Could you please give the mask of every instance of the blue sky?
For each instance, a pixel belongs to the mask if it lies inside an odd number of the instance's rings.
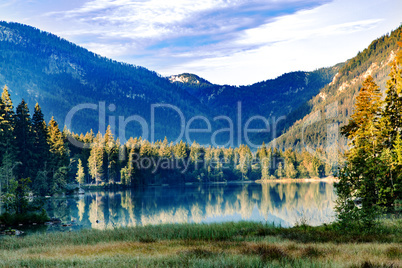
[[[245,85],[276,77],[286,72],[300,70],[313,70],[317,68],[331,66],[352,57],[369,45],[372,40],[398,27],[402,21],[402,0],[368,0],[364,1],[350,0],[209,0],[19,0],[0,0],[0,19],[27,24],[56,34],[103,56],[145,67],[166,76],[186,72],[194,73],[214,83],[222,84]]]

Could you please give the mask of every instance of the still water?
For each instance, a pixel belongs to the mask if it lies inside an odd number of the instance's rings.
[[[48,231],[55,230],[62,230],[69,231],[87,228],[105,229],[117,227],[169,223],[205,223],[246,220],[272,223],[286,227],[291,226],[298,222],[304,221],[311,225],[317,225],[334,221],[334,202],[336,198],[333,183],[323,182],[306,182],[300,183],[270,182],[261,184],[254,183],[240,184],[151,187],[135,190],[111,191],[87,191],[85,195],[62,198],[54,198],[47,200],[46,209],[51,217],[60,218],[64,225],[48,226]]]

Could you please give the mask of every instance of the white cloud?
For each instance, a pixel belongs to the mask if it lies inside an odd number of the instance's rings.
[[[389,0],[385,2],[371,1],[364,2],[345,0],[338,0],[310,10],[299,11],[295,14],[279,17],[274,21],[261,26],[243,31],[234,42],[237,48],[250,48],[243,51],[238,51],[228,56],[219,56],[195,59],[181,65],[177,65],[171,69],[167,68],[160,70],[164,75],[183,72],[194,72],[216,83],[241,84],[248,84],[278,76],[286,72],[300,70],[313,70],[320,67],[330,66],[354,56],[359,51],[368,46],[371,41],[397,27],[399,22],[398,12],[402,10],[400,1]]]
[[[23,22],[59,35],[102,55],[146,67],[166,75],[188,72],[193,72],[215,83],[247,84],[271,78],[292,70],[312,70],[319,67],[329,66],[353,56],[360,50],[365,48],[372,40],[399,26],[402,0],[331,0],[248,0],[77,0],[73,1],[53,0],[37,0],[33,5],[32,1],[15,0],[3,2],[0,16],[9,20],[14,16],[14,21]],[[19,5],[8,5],[17,1]]]

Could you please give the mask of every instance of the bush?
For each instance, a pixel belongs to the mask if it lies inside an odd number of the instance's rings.
[[[41,224],[45,223],[45,222],[49,221],[49,217],[44,209],[42,209],[41,212],[33,212],[21,214],[15,214],[17,213],[12,214],[7,212],[1,215],[0,216],[0,224],[2,224],[8,226],[16,226],[20,224],[25,224],[25,225],[34,223]]]

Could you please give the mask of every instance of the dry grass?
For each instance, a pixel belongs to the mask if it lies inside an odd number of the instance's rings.
[[[68,234],[70,238],[62,240],[66,234],[59,234],[35,235],[22,238],[0,238],[0,267],[49,267],[53,266],[64,267],[76,266],[81,267],[155,267],[242,267],[246,266],[261,267],[402,267],[401,258],[402,254],[400,241],[398,237],[388,242],[325,242],[308,242],[304,243],[299,240],[285,238],[271,230],[261,234],[263,229],[274,228],[261,224],[235,223],[212,225],[189,225],[180,227],[186,230],[184,234],[176,233],[176,237],[172,236],[169,229],[177,230],[178,225],[151,227],[153,232],[160,227],[158,236],[151,236],[152,232],[146,233],[144,228],[138,228],[110,231],[86,231]]]

